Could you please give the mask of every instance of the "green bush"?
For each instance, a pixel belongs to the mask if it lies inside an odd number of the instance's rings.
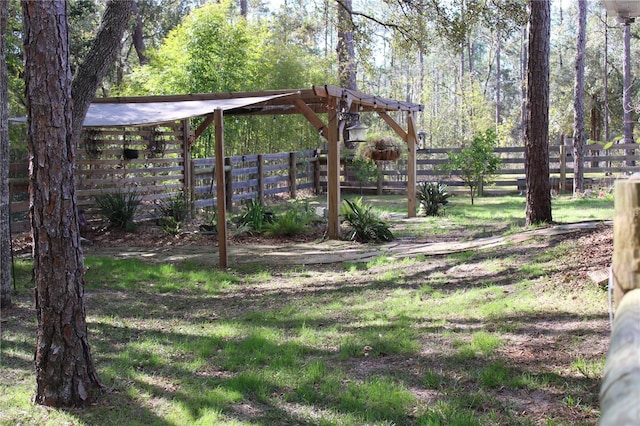
[[[274,221],[272,212],[267,212],[262,204],[256,200],[250,200],[246,206],[246,211],[240,216],[239,223],[239,228],[249,230],[247,231],[261,233],[265,230],[265,225]]]
[[[117,188],[115,191],[102,193],[96,196],[95,200],[103,215],[108,219],[109,223],[116,227],[128,230],[133,229],[133,220],[135,213],[141,202],[141,197],[135,190],[127,191]]]
[[[177,223],[181,223],[186,219],[188,211],[188,205],[187,200],[184,193],[181,192],[176,195],[168,199],[161,201],[158,208],[163,217],[168,218],[172,218]]]
[[[436,182],[421,182],[418,186],[418,196],[420,203],[424,210],[425,216],[437,216],[442,214],[441,208],[448,204],[448,199],[451,195],[447,190],[447,186],[444,184]]]
[[[272,222],[265,225],[267,235],[280,236],[291,236],[303,233],[306,229],[307,221],[303,213],[295,209],[292,209],[279,216]]]
[[[368,242],[393,241],[394,237],[393,233],[389,230],[389,225],[377,216],[372,210],[372,206],[363,204],[362,198],[358,198],[352,201],[345,199],[341,207],[341,214],[344,220],[351,228],[346,237],[349,241]]]

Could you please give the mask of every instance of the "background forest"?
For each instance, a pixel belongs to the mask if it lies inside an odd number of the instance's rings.
[[[137,9],[118,60],[96,95],[101,96],[165,94],[307,88],[313,85],[340,84],[337,45],[341,10],[352,9],[347,23],[352,24],[357,89],[378,96],[424,104],[425,110],[418,118],[420,127],[426,131],[425,147],[458,147],[483,130],[496,128],[501,146],[522,145],[521,106],[526,95],[523,83],[526,71],[526,3],[514,0],[220,0],[137,0]],[[588,1],[587,42],[585,54],[585,131],[587,140],[600,142],[622,138],[623,114],[622,95],[623,27],[607,16],[599,1]],[[573,96],[577,25],[577,0],[552,0],[550,138],[552,144],[573,133]],[[225,123],[228,155],[296,150],[321,147],[322,140],[302,116],[276,117],[229,118]],[[69,0],[72,67],[76,68],[90,47],[105,6],[106,0]],[[24,115],[21,15],[18,0],[12,0],[8,39],[8,57],[11,115]],[[195,156],[212,156],[213,138],[206,134],[196,143]],[[12,144],[14,159],[26,156],[20,130],[14,129]],[[638,57],[639,26],[632,25],[631,58]],[[374,117],[362,117],[373,132],[385,127]],[[638,85],[634,78],[630,88],[634,100],[638,94]],[[639,75],[638,61],[632,61],[632,76]]]

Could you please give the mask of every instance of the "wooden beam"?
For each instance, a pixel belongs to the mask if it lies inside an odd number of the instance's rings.
[[[417,171],[416,151],[417,141],[416,118],[413,112],[407,113],[408,123],[408,134],[406,139],[408,148],[407,177],[408,216],[408,217],[416,217],[417,206],[416,195],[417,177],[416,179]]]
[[[212,113],[213,114],[208,114],[205,119],[198,127],[195,131],[193,136],[190,140],[190,144],[194,144],[192,143],[213,123],[214,119],[214,114]]]
[[[294,99],[293,102],[297,110],[318,130],[323,137],[327,138],[326,125],[306,103],[306,102],[301,99]]]
[[[220,268],[227,268],[228,264],[227,247],[226,207],[225,181],[224,158],[224,138],[223,111],[220,109],[216,109],[213,114],[215,123],[215,161],[216,165],[215,170],[216,177],[217,215],[218,244],[219,252],[219,264]]]
[[[339,224],[340,190],[340,149],[337,114],[336,107],[337,103],[335,98],[330,98],[328,101],[329,106],[327,132],[328,152],[327,188],[328,218],[328,227],[327,234],[329,239],[339,239]]]
[[[383,111],[377,111],[378,115],[401,137],[404,141],[407,141],[407,132],[390,116],[385,112]]]
[[[618,180],[615,184],[615,210],[613,230],[613,252],[612,265],[614,280],[614,302],[616,306],[627,292],[640,288],[640,228],[639,224],[640,198],[640,173],[635,173],[626,180]]]
[[[423,110],[423,106],[419,104],[403,101],[394,100],[373,95],[353,90],[335,86],[326,85],[324,86],[314,86],[313,89],[315,94],[319,96],[328,98],[333,97],[342,99],[346,101],[350,101],[357,105],[370,110],[395,111],[406,111],[419,112]]]

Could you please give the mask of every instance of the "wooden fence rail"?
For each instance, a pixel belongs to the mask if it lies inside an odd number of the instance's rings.
[[[134,189],[143,197],[137,220],[154,217],[159,204],[184,193],[194,211],[217,206],[214,172],[215,158],[191,159],[189,152],[178,138],[184,129],[178,123],[173,127],[103,132],[86,137],[78,152],[76,175],[78,203],[90,220],[100,216],[95,203],[95,195],[115,189]],[[310,150],[301,152],[244,155],[225,158],[226,204],[228,209],[250,198],[264,201],[266,197],[285,195],[296,198],[298,191],[305,190],[320,193],[326,189],[327,166],[325,152]],[[605,150],[597,145],[589,146],[586,151],[584,172],[587,187],[611,187],[616,178],[640,170],[640,146],[636,144],[620,145]],[[376,182],[361,184],[350,170],[350,157],[346,155],[341,164],[341,186],[344,191],[406,192],[407,182],[407,159],[378,163],[383,176]],[[484,192],[491,194],[515,193],[525,191],[524,147],[509,147],[494,150],[502,159],[498,172],[490,184],[484,186]],[[10,176],[12,226],[15,231],[28,230],[28,173],[26,164],[11,165]],[[438,166],[447,162],[447,153],[457,149],[434,148],[417,150],[417,181],[439,181],[455,188],[464,186],[455,176],[443,175]],[[554,189],[560,192],[572,190],[573,164],[570,146],[550,146],[550,178]]]

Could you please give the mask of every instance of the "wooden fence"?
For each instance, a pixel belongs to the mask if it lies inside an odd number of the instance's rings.
[[[194,211],[217,206],[214,172],[215,159],[191,159],[189,150],[183,143],[186,123],[176,123],[172,126],[126,129],[104,129],[86,134],[77,152],[76,175],[78,204],[90,221],[100,217],[95,202],[96,195],[117,189],[136,191],[143,199],[136,220],[156,217],[159,204],[173,197],[185,195]],[[284,195],[295,198],[298,191],[305,190],[321,194],[326,188],[326,155],[321,151],[310,151],[236,156],[225,158],[226,208],[232,208],[248,198],[263,201],[266,197]],[[640,147],[636,144],[614,146],[606,150],[598,146],[588,146],[584,171],[587,187],[610,187],[616,178],[640,171]],[[348,155],[342,160],[341,177],[343,191],[371,191],[404,193],[407,186],[407,159],[378,163],[383,175],[378,182],[363,185],[355,179]],[[525,190],[524,147],[495,149],[502,161],[497,174],[490,184],[484,187],[484,192],[491,194],[517,193]],[[26,164],[11,165],[10,178],[12,229],[17,232],[28,229],[28,173]],[[438,167],[447,161],[447,153],[456,149],[422,149],[417,152],[417,182],[438,181],[462,189],[463,183],[458,179],[441,173]],[[572,190],[573,160],[568,146],[550,146],[550,176],[552,187],[560,192]]]
[[[103,129],[86,132],[77,151],[76,170],[76,193],[79,209],[85,210],[85,215],[90,222],[101,218],[94,198],[100,194],[121,191],[135,191],[142,199],[135,220],[141,220],[157,217],[162,203],[175,197],[184,196],[191,207],[191,212],[217,205],[214,172],[215,159],[191,159],[188,145],[182,143],[188,125],[184,122],[176,122],[169,126],[123,129]],[[299,152],[237,156],[225,158],[226,205],[229,209],[246,199],[261,199],[285,194],[289,197],[296,197],[298,191],[309,189],[315,191],[319,190],[318,152],[314,150]],[[20,232],[29,229],[28,164],[12,164],[10,171],[11,219],[13,232]]]

